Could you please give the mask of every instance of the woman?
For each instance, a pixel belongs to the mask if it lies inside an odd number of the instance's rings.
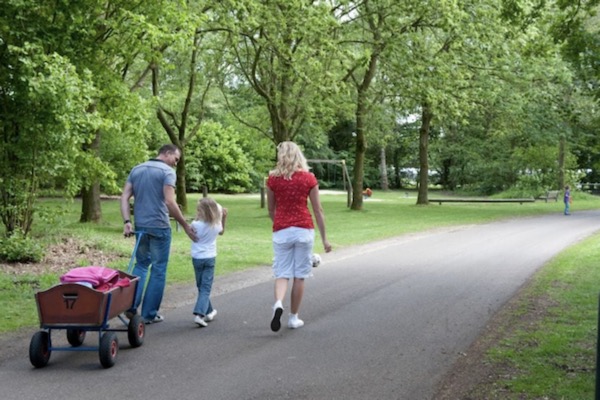
[[[283,301],[286,294],[289,280],[293,279],[291,294],[291,307],[287,327],[294,329],[302,327],[305,323],[297,317],[304,292],[304,279],[311,275],[314,238],[314,227],[312,217],[307,206],[307,197],[310,201],[325,252],[330,252],[332,248],[326,237],[324,212],[320,203],[318,182],[314,175],[310,173],[306,160],[299,147],[294,142],[286,141],[277,145],[277,165],[269,174],[267,182],[267,192],[269,216],[273,222],[273,241],[274,257],[273,270],[275,278],[275,301],[271,326],[272,331],[277,332],[281,326],[280,318],[283,312]]]

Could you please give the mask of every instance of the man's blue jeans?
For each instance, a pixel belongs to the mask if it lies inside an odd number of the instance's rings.
[[[144,320],[153,320],[156,316],[161,304],[166,283],[166,274],[170,251],[171,239],[171,228],[148,228],[136,227],[136,238],[139,242],[136,254],[136,262],[131,274],[141,277],[137,288],[134,308],[137,309],[142,303],[141,315]]]
[[[192,261],[196,279],[196,283],[198,290],[198,296],[193,313],[197,315],[205,316],[213,311],[213,309],[210,298],[214,277],[215,261],[215,257],[211,258],[199,259],[193,258]]]

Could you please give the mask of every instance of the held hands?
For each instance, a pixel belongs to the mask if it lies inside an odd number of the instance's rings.
[[[184,229],[189,238],[193,241],[196,242],[198,239],[195,229],[189,224],[184,225]]]

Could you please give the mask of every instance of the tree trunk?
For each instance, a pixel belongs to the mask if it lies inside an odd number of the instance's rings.
[[[177,175],[176,188],[176,199],[181,209],[184,214],[187,210],[187,206],[186,185],[186,178],[185,157],[183,149],[181,151],[181,156],[180,160],[177,165],[176,170]]]
[[[100,185],[98,181],[92,183],[90,187],[82,189],[82,207],[80,219],[80,222],[100,222],[102,215],[101,209],[100,192]]]
[[[393,158],[394,180],[394,187],[398,189],[402,189],[403,185],[401,176],[400,155],[398,150],[395,150],[393,154]]]
[[[351,210],[361,210],[363,202],[363,193],[364,158],[367,146],[365,134],[365,114],[366,110],[365,99],[366,96],[359,91],[359,97],[357,102],[356,121],[356,147],[355,162],[353,172],[353,197],[351,206]]]
[[[102,218],[101,202],[100,197],[100,184],[98,178],[94,178],[89,187],[82,188],[82,205],[80,218],[80,222],[100,222]],[[101,141],[101,132],[97,131],[95,136],[89,147],[83,149],[86,151],[93,153],[97,156],[99,156]]]
[[[381,162],[380,162],[381,184],[381,189],[386,191],[389,190],[389,186],[387,170],[387,163],[386,159],[385,146],[382,146],[380,152],[380,158]]]
[[[422,116],[421,125],[419,133],[419,156],[420,164],[419,183],[417,204],[425,205],[428,204],[428,173],[429,169],[428,158],[428,146],[430,126],[433,115],[427,103],[422,105]]]
[[[375,51],[371,56],[368,67],[361,84],[357,88],[356,128],[356,148],[355,161],[353,175],[354,179],[353,186],[353,197],[351,210],[362,210],[363,198],[362,193],[363,189],[364,159],[367,146],[365,131],[367,113],[368,91],[377,69],[377,65],[379,53]]]

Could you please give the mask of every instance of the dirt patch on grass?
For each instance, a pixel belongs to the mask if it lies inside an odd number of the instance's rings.
[[[119,255],[101,250],[93,247],[83,241],[73,238],[64,238],[58,243],[51,245],[45,249],[45,258],[39,263],[0,263],[0,272],[13,275],[55,273],[60,275],[73,268],[82,266],[91,265],[105,266],[112,262],[121,258]]]

